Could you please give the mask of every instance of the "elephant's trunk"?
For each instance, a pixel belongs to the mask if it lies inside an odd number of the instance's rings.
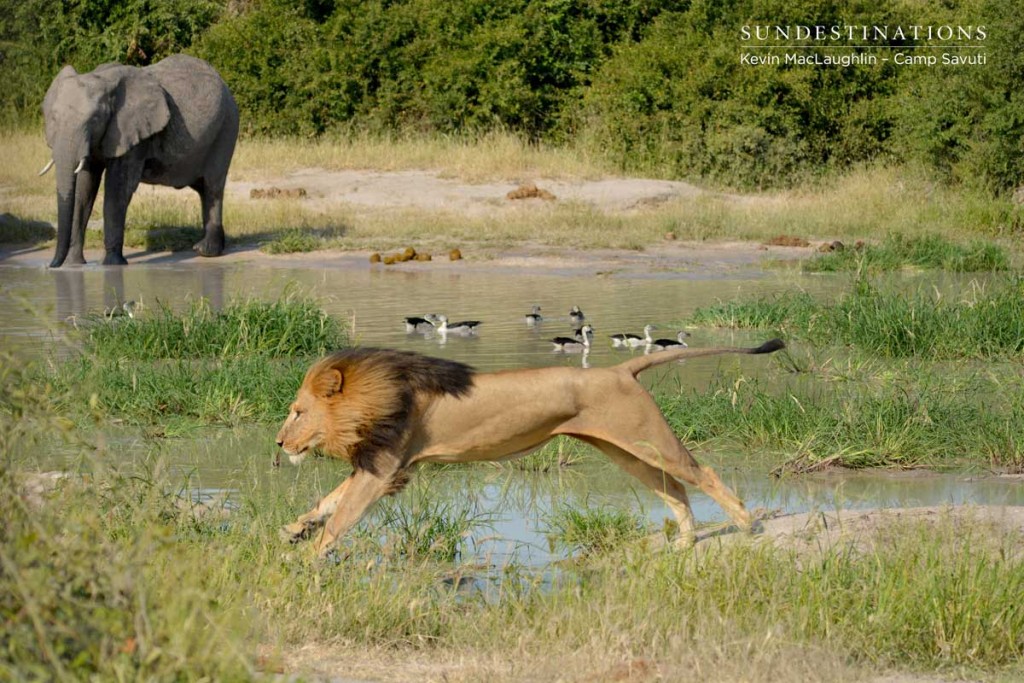
[[[81,162],[69,149],[59,156],[55,156],[57,171],[56,183],[58,212],[57,221],[57,243],[55,255],[50,264],[52,268],[60,267],[67,257],[70,248],[73,226],[75,218],[75,196],[77,173],[75,166]]]

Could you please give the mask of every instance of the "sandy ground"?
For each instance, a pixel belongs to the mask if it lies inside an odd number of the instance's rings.
[[[540,180],[533,187],[552,193],[554,201],[536,197],[510,200],[507,195],[525,185],[515,182],[469,183],[426,170],[387,172],[363,170],[331,171],[310,167],[278,177],[228,183],[227,202],[269,205],[276,201],[296,201],[313,210],[326,211],[336,208],[377,215],[410,210],[460,215],[469,217],[521,213],[529,215],[550,201],[611,214],[630,214],[671,201],[716,196],[743,203],[773,201],[769,199],[714,193],[685,182],[635,178]],[[497,271],[543,271],[558,274],[617,274],[663,276],[676,272],[705,276],[759,267],[765,260],[790,260],[810,257],[814,247],[769,247],[753,242],[687,242],[667,240],[642,251],[629,250],[561,248],[525,243],[511,247],[468,244],[461,247],[466,260],[454,263],[441,259],[426,263],[406,262],[390,267],[410,271],[451,269]],[[269,265],[312,265],[318,267],[368,267],[369,251],[324,251],[272,256],[259,251],[257,247],[232,245],[225,255],[208,263],[256,262]],[[125,248],[125,256],[132,264],[207,263],[191,253],[146,252],[140,249]],[[19,249],[0,245],[0,261],[43,268],[52,257],[52,247]],[[191,191],[142,185],[135,197],[157,196],[180,197]],[[102,250],[85,250],[90,267],[103,260]],[[102,230],[102,218],[95,210],[88,229]],[[251,198],[252,192],[277,194],[285,199]],[[302,198],[286,199],[301,191]]]
[[[610,213],[647,208],[675,199],[688,199],[714,194],[685,182],[637,178],[619,178],[527,181],[523,183],[508,182],[468,183],[427,170],[384,172],[357,170],[331,171],[317,168],[299,170],[282,177],[245,182],[231,182],[228,192],[231,201],[248,199],[253,191],[278,189],[286,193],[305,192],[304,201],[316,208],[327,208],[341,203],[357,208],[442,210],[472,216],[492,214],[496,211],[512,211],[547,201],[579,204]],[[531,197],[509,200],[508,193],[529,185],[552,194],[554,199]]]

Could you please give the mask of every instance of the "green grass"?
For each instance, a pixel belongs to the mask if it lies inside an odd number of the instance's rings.
[[[273,473],[254,459],[233,476],[238,483],[227,510],[192,505],[187,496],[193,485],[144,450],[129,464],[119,464],[80,431],[69,431],[52,392],[12,362],[0,366],[0,632],[0,678],[51,677],[113,679],[248,679],[276,668],[274,652],[325,643],[323,653],[336,651],[339,641],[354,658],[387,652],[381,667],[394,675],[409,659],[474,662],[466,677],[520,680],[526,675],[599,679],[618,662],[647,659],[674,678],[700,664],[715,671],[704,679],[825,680],[896,668],[930,672],[1019,673],[1024,654],[1024,568],[1019,535],[998,536],[979,525],[936,526],[893,525],[883,541],[862,552],[830,548],[802,554],[769,546],[707,546],[697,552],[653,551],[629,541],[638,525],[632,513],[562,507],[558,516],[567,548],[597,548],[585,559],[544,573],[513,565],[492,568],[460,564],[457,544],[480,529],[473,502],[450,497],[429,480],[412,485],[346,540],[335,562],[317,563],[310,542],[292,547],[278,542],[276,528],[290,520],[324,487],[315,468]],[[23,475],[36,461],[37,442],[58,445],[80,461],[41,505],[23,494]],[[479,595],[457,591],[451,577],[478,577],[490,587]],[[529,661],[510,670],[494,662]]]
[[[1000,377],[966,361],[938,366],[926,359],[877,363],[870,367],[844,371],[794,351],[781,357],[783,373],[757,381],[725,375],[699,391],[657,394],[669,422],[686,442],[719,441],[778,454],[798,469],[830,463],[854,467],[947,467],[969,461],[1017,469],[1024,467],[1024,384],[1010,366]],[[42,380],[54,390],[53,402],[65,418],[86,429],[97,420],[144,427],[149,435],[181,435],[200,425],[268,424],[280,421],[312,359],[345,343],[345,332],[312,301],[289,296],[275,302],[247,301],[216,311],[200,299],[179,313],[162,306],[140,312],[136,318],[91,318],[81,324],[81,353],[55,362]],[[796,295],[765,305],[731,311],[734,318],[772,328],[815,330],[830,316],[843,321],[843,315],[823,313],[809,296]],[[588,449],[573,440],[559,439],[535,454],[510,464],[510,469],[544,472],[558,471],[581,458]],[[886,298],[865,289],[850,296],[844,315],[859,307],[888,306]],[[987,333],[998,334],[997,321],[1012,328],[1021,321],[1003,320],[994,312]],[[891,314],[894,323],[905,325],[915,317]],[[994,306],[988,299],[978,301],[974,308]],[[914,301],[892,296],[900,306]]]
[[[953,272],[989,272],[1010,270],[1010,254],[1000,245],[982,240],[975,240],[965,244],[954,242],[936,234],[909,236],[901,234],[890,234],[878,245],[866,244],[859,248],[849,248],[823,254],[802,263],[804,272],[868,271],[890,271],[908,267],[943,270]]]
[[[205,299],[193,301],[180,313],[164,305],[139,311],[134,319],[123,316],[109,320],[97,315],[79,321],[79,353],[56,363],[43,379],[55,387],[66,415],[82,424],[92,421],[94,411],[134,425],[162,425],[174,432],[191,424],[220,424],[235,425],[245,422],[269,422],[280,418],[313,359],[347,345],[347,334],[340,323],[329,316],[314,301],[289,294],[272,303],[253,300],[229,304],[222,310],[214,310]]]
[[[134,319],[124,317],[111,321],[99,317],[87,318],[81,326],[81,342],[85,353],[99,360],[118,360],[145,361],[169,359],[243,358],[257,355],[267,358],[285,358],[322,355],[346,345],[346,335],[339,322],[329,316],[312,300],[287,294],[276,301],[270,302],[251,300],[230,303],[221,310],[214,310],[206,299],[191,300],[184,311],[176,311],[160,301],[152,310],[142,309]]]
[[[644,521],[635,513],[615,507],[587,505],[583,510],[560,503],[546,518],[547,532],[553,550],[558,549],[585,556],[606,552],[620,547],[627,542],[641,537],[645,530]]]
[[[741,377],[721,377],[705,390],[656,397],[671,426],[684,442],[702,444],[710,441],[736,445],[751,452],[764,450],[785,455],[785,468],[801,470],[830,465],[858,468],[879,467],[924,467],[953,468],[971,462],[1017,470],[1024,469],[1024,381],[1007,366],[990,374],[969,366],[937,368],[915,363],[886,368],[879,374],[859,376],[848,382],[798,378],[782,382]]]
[[[1024,278],[1017,277],[998,281],[958,297],[943,296],[933,291],[921,290],[905,292],[891,288],[881,289],[863,278],[858,279],[851,291],[830,302],[820,302],[804,293],[790,293],[748,301],[726,302],[696,310],[688,321],[694,325],[774,330],[790,337],[802,338],[817,346],[850,345],[879,357],[940,359],[1018,357],[1024,354]]]
[[[307,546],[279,546],[274,528],[295,513],[295,502],[253,490],[241,493],[229,518],[199,515],[164,491],[175,487],[149,473],[104,469],[65,483],[55,503],[28,513],[6,474],[0,480],[5,529],[0,538],[0,613],[6,646],[0,656],[0,671],[41,672],[62,669],[75,676],[125,677],[248,678],[256,668],[258,643],[275,643],[287,650],[324,639],[344,641],[354,653],[380,647],[391,653],[388,668],[419,651],[431,659],[455,656],[573,663],[572,652],[590,653],[590,666],[608,666],[608,651],[629,642],[630,657],[652,658],[662,666],[685,666],[694,650],[705,663],[715,660],[713,643],[731,643],[775,655],[774,677],[806,679],[788,655],[824,648],[838,658],[827,666],[896,667],[930,671],[962,667],[991,672],[1019,664],[1024,653],[1024,567],[1013,538],[999,540],[960,525],[955,535],[907,526],[865,555],[835,549],[798,557],[789,551],[741,546],[700,552],[625,552],[607,547],[575,568],[563,568],[555,582],[513,566],[497,572],[488,598],[457,594],[445,577],[472,574],[472,567],[454,565],[433,553],[396,551],[365,533],[351,539],[335,563],[316,564]]]
[[[439,496],[431,488],[429,475],[421,473],[399,498],[384,499],[375,509],[373,515],[375,525],[385,529],[386,533],[382,541],[385,554],[391,556],[413,559],[428,559],[445,562],[454,562],[462,557],[471,532],[488,525],[488,518],[477,510],[473,501],[461,498],[451,499]]]
[[[330,246],[329,235],[321,234],[325,231],[314,232],[297,228],[293,228],[281,233],[264,243],[261,247],[261,251],[271,254],[304,253],[324,249]]]

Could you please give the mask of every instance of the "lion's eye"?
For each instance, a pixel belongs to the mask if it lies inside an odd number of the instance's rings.
[[[297,420],[302,416],[302,411],[296,410],[294,412],[294,419]]]

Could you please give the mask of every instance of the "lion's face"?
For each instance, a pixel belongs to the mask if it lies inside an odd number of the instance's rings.
[[[328,370],[311,377],[307,377],[290,407],[290,412],[278,433],[276,439],[277,443],[289,457],[290,461],[297,466],[311,450],[323,444],[331,419],[330,398],[340,390],[341,374],[336,370]]]

